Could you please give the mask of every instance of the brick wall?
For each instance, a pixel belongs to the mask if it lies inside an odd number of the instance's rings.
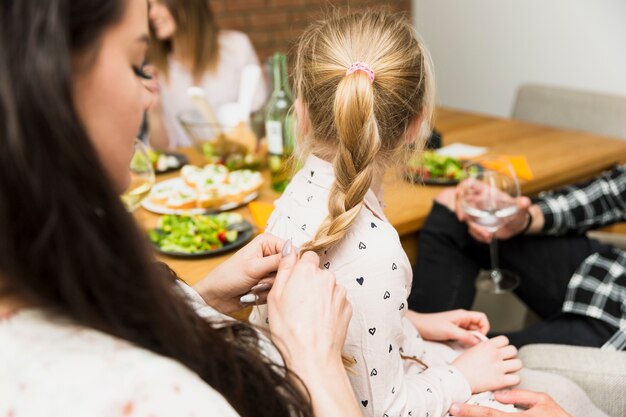
[[[299,35],[309,22],[322,16],[324,11],[334,7],[344,7],[349,6],[351,10],[356,10],[371,7],[385,6],[394,11],[411,13],[411,0],[210,0],[220,26],[224,29],[234,29],[242,31],[248,34],[254,44],[259,56],[262,61],[276,51],[287,52]]]

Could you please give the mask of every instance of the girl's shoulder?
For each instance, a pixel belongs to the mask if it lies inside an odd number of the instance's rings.
[[[0,405],[0,414],[37,416],[112,415],[130,415],[134,413],[153,416],[186,415],[190,412],[205,413],[198,405],[211,408],[220,416],[236,416],[225,400],[194,373],[175,361],[158,355],[106,334],[80,326],[64,319],[50,317],[42,311],[26,310],[0,325],[0,373],[13,376],[0,380],[0,396],[13,399]]]
[[[393,226],[385,220],[378,217],[364,206],[339,245],[328,253],[334,257],[340,258],[353,265],[357,264],[367,269],[370,265],[378,270],[382,263],[389,263],[389,267],[395,264],[394,270],[406,263],[406,256],[397,232]]]
[[[279,198],[274,202],[275,208],[268,221],[266,231],[284,239],[292,239],[294,245],[299,246],[312,239],[320,225],[328,214],[328,200],[329,190],[315,182],[301,170],[295,173],[287,187]]]
[[[332,173],[313,170],[311,166],[306,166],[295,174],[290,183],[279,199],[275,203],[276,208],[271,217],[269,223],[270,229],[278,231],[281,238],[293,238],[297,236],[307,240],[312,238],[320,225],[328,215],[328,202],[331,197]],[[358,215],[350,227],[339,246],[346,249],[353,255],[363,254],[363,245],[368,245],[363,241],[369,241],[372,249],[376,249],[379,257],[390,252],[402,251],[399,235],[393,226],[385,217],[381,205],[374,193],[370,190],[367,194],[363,205]],[[357,251],[348,249],[356,243]],[[360,250],[358,250],[359,243],[363,243]]]

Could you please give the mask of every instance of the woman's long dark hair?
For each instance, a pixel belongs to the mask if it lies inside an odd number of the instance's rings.
[[[182,48],[183,54],[187,56],[195,82],[199,82],[206,71],[212,72],[216,69],[219,57],[219,28],[208,0],[160,0],[170,12],[176,23],[176,31],[175,36],[178,48]],[[152,38],[150,53],[150,60],[164,76],[167,80],[168,74],[168,61],[169,55],[172,51],[172,40],[160,40],[156,38],[155,33],[151,28]]]
[[[81,324],[126,340],[138,346],[179,361],[221,393],[242,416],[311,416],[310,403],[292,383],[290,373],[283,367],[273,364],[260,353],[257,333],[243,323],[209,323],[196,314],[176,288],[171,272],[153,260],[143,235],[121,203],[77,115],[72,100],[71,57],[80,52],[97,53],[99,40],[106,28],[118,22],[125,10],[126,0],[21,0],[0,2],[0,273],[4,295],[9,293],[56,314],[69,317]]]

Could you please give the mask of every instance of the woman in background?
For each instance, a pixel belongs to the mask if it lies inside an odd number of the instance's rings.
[[[178,113],[193,108],[193,104],[187,95],[187,89],[192,86],[200,86],[205,92],[207,100],[216,113],[222,104],[237,102],[242,71],[247,65],[259,65],[258,58],[248,37],[243,33],[235,31],[219,29],[208,0],[149,0],[149,15],[152,37],[149,59],[159,73],[160,98],[151,107],[148,113],[150,140],[151,145],[157,148],[171,148],[179,146],[190,146],[191,142],[177,119]],[[256,91],[251,110],[255,111],[262,107],[267,97],[267,88],[263,78]]]

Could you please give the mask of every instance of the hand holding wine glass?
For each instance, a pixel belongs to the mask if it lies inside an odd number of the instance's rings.
[[[518,180],[512,167],[506,159],[497,157],[486,157],[478,160],[466,167],[467,179],[461,184],[458,196],[458,203],[460,209],[470,225],[476,225],[491,234],[490,245],[492,268],[479,274],[476,284],[478,288],[491,292],[500,293],[513,290],[519,283],[519,277],[511,271],[501,270],[498,265],[497,244],[495,237],[498,230],[515,218],[519,210],[518,200],[520,196],[520,190]]]
[[[496,231],[495,236],[500,240],[507,240],[524,232],[527,228],[531,219],[530,214],[530,207],[532,204],[531,200],[526,196],[522,196],[516,199],[516,203],[518,208],[516,214],[511,217],[511,219]],[[470,235],[476,240],[483,243],[490,243],[495,234],[475,223],[468,222],[466,214],[457,205],[455,211],[460,222],[467,222]]]

